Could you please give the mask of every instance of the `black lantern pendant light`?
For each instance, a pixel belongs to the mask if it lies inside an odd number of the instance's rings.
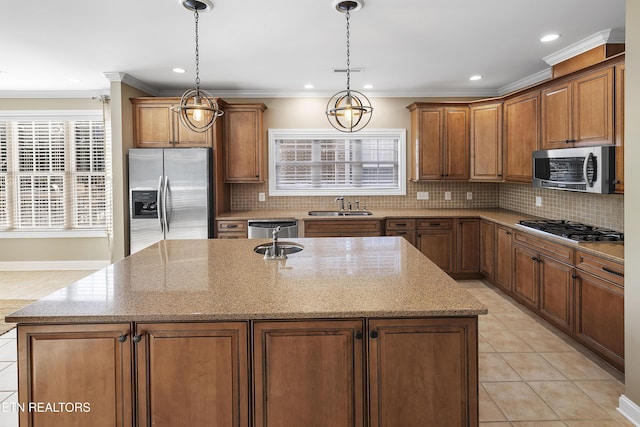
[[[346,90],[334,94],[330,99],[327,105],[326,114],[330,124],[336,129],[342,132],[356,132],[366,127],[371,119],[373,108],[368,98],[360,92],[350,89],[350,13],[353,9],[358,10],[363,6],[363,0],[349,1],[338,1],[334,0],[333,4],[339,12],[345,13],[346,17],[346,34],[347,38],[346,49],[347,66],[346,70],[347,78]]]
[[[223,116],[223,111],[220,109],[216,100],[211,94],[204,90],[200,89],[199,66],[199,43],[198,33],[199,11],[205,11],[210,9],[214,6],[207,0],[182,0],[182,3],[185,8],[194,12],[195,26],[195,56],[196,70],[195,88],[187,90],[181,97],[180,105],[172,107],[173,111],[177,112],[183,125],[193,131],[202,133],[210,129],[213,125],[218,117]]]

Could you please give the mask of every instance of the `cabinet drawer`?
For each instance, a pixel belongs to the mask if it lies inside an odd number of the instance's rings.
[[[351,236],[368,235],[372,236],[377,235],[381,235],[381,220],[358,220],[342,219],[340,220],[320,220],[304,221],[305,236],[309,237],[313,237],[312,235],[317,233],[321,235],[329,233],[338,236]]]
[[[532,249],[548,255],[559,261],[569,264],[573,264],[574,258],[574,249],[545,239],[539,238],[523,232],[516,231],[515,236],[515,240],[524,244]]]
[[[386,230],[414,230],[416,226],[416,219],[395,218],[397,219],[386,219]]]
[[[452,229],[453,219],[449,218],[434,218],[430,219],[419,219],[417,222],[417,229],[422,230],[435,230],[448,229]]]
[[[217,223],[217,228],[218,232],[243,232],[246,236],[247,230],[247,221],[237,220],[218,220]]]
[[[624,286],[624,265],[587,253],[580,251],[576,251],[576,268],[589,272],[601,278],[608,280],[621,286]]]

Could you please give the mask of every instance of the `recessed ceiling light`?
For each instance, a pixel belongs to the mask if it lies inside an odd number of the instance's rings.
[[[373,85],[371,84],[366,84],[362,87],[365,89],[372,89],[373,87]]]
[[[469,77],[469,80],[474,81],[483,79],[482,78],[482,76],[480,75],[473,75]]]
[[[306,84],[305,83],[304,88],[309,89],[313,89],[314,87],[314,85],[312,84]]]
[[[549,34],[544,36],[539,40],[542,42],[548,42],[553,41],[559,38],[561,36],[558,34]]]
[[[80,83],[80,80],[76,78],[69,78],[68,81],[72,83]]]
[[[176,67],[177,68],[173,68],[172,71],[176,73],[180,73],[181,74],[186,72],[186,70],[182,68]]]

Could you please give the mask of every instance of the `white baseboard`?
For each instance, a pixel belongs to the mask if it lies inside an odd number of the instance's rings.
[[[636,426],[640,426],[640,407],[624,395],[621,395],[619,399],[619,406],[617,409],[622,415]]]
[[[0,262],[0,271],[16,271],[67,270],[98,270],[107,266],[110,264],[110,260],[72,260],[70,261],[28,261],[6,262]]]

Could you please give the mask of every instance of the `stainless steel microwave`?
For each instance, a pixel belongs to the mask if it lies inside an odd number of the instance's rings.
[[[539,188],[545,188],[604,194],[613,193],[615,186],[615,146],[597,146],[593,147],[586,147],[533,151],[533,186]]]

